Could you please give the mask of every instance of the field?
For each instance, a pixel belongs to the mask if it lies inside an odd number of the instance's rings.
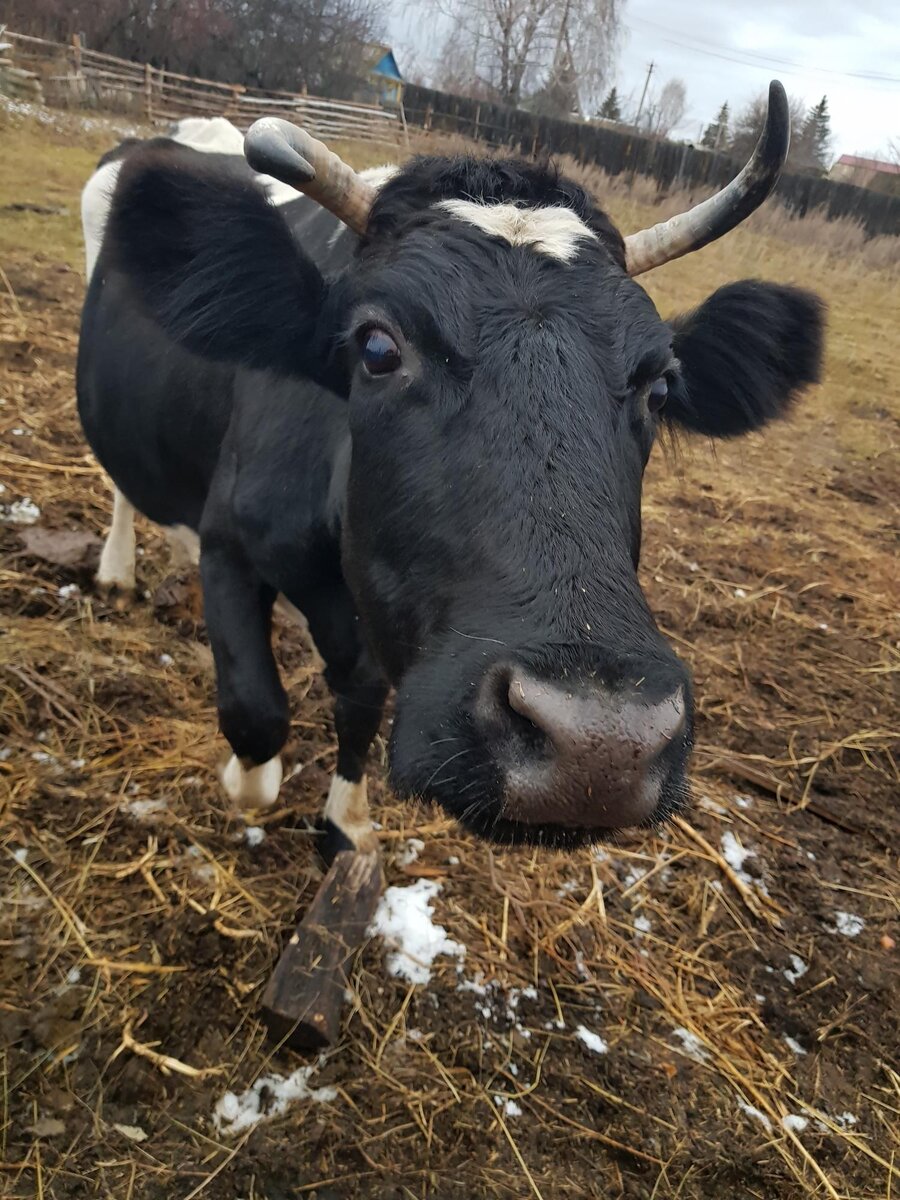
[[[0,755],[0,1195],[25,1198],[136,1200],[425,1200],[748,1197],[877,1200],[900,1194],[897,743],[900,274],[891,244],[863,246],[854,230],[795,224],[772,212],[697,255],[665,267],[645,281],[663,313],[686,309],[724,282],[754,274],[816,288],[830,304],[827,377],[785,424],[736,444],[686,443],[654,452],[646,488],[643,582],[660,623],[694,671],[699,710],[692,813],[676,826],[570,856],[489,850],[435,812],[398,804],[376,763],[372,783],[390,884],[439,883],[433,915],[465,953],[437,957],[430,982],[414,987],[389,974],[378,938],[358,958],[341,1043],[320,1061],[271,1048],[256,1014],[259,995],[298,910],[308,903],[321,877],[306,824],[321,806],[335,749],[327,694],[298,635],[285,625],[276,634],[295,715],[283,801],[250,835],[225,804],[214,774],[226,748],[215,730],[211,660],[194,589],[172,571],[162,536],[144,522],[139,528],[141,599],[128,609],[93,592],[90,573],[110,511],[108,489],[83,440],[74,407],[73,375],[83,283],[78,194],[97,157],[120,137],[115,126],[58,116],[45,120],[0,113],[4,166],[0,186],[0,566],[2,751]],[[254,1086],[269,1119],[252,1126],[213,1119],[222,1095]],[[659,219],[661,211],[610,186],[607,204],[626,231]],[[41,511],[32,525],[14,522],[26,498]],[[296,1098],[282,1116],[275,1110],[288,1076]],[[344,148],[362,166],[365,149]]]

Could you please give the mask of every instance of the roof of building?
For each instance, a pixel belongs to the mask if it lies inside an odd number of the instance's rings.
[[[392,50],[389,46],[373,43],[367,47],[366,58],[370,73],[376,73],[402,82],[402,76]]]
[[[877,159],[845,154],[838,159],[837,165],[889,174],[900,174],[900,164],[887,162]]]

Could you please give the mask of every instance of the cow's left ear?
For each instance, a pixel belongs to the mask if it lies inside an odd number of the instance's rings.
[[[818,296],[804,290],[748,279],[720,288],[697,309],[670,322],[674,331],[674,352],[681,364],[679,376],[670,386],[665,418],[685,429],[715,437],[739,436],[785,414],[802,388],[819,380],[822,362],[825,318],[825,305]]]

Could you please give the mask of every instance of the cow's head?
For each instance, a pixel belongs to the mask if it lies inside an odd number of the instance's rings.
[[[796,392],[819,375],[822,305],[808,293],[752,280],[723,287],[690,315],[666,322],[632,275],[713,239],[741,219],[771,190],[785,147],[776,145],[785,114],[776,107],[756,158],[728,190],[675,221],[625,240],[586,192],[554,171],[516,161],[428,158],[408,163],[376,193],[323,148],[283,123],[269,123],[248,138],[251,164],[311,193],[362,235],[352,266],[336,279],[324,278],[257,187],[157,156],[125,165],[113,211],[112,237],[141,294],[171,334],[204,354],[324,383],[349,403],[352,456],[343,533],[345,572],[374,651],[399,692],[391,748],[392,782],[401,792],[435,799],[475,830],[498,839],[573,844],[619,827],[658,820],[683,803],[693,703],[689,674],[657,628],[638,582],[642,475],[663,423],[718,437],[738,436],[785,412]]]

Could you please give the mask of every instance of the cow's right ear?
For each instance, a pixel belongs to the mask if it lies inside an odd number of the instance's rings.
[[[322,330],[321,314],[326,306],[327,287],[320,272],[294,241],[286,223],[258,183],[173,145],[138,150],[124,161],[113,198],[105,242],[111,264],[129,278],[142,304],[172,339],[205,357],[333,384],[329,340]]]

